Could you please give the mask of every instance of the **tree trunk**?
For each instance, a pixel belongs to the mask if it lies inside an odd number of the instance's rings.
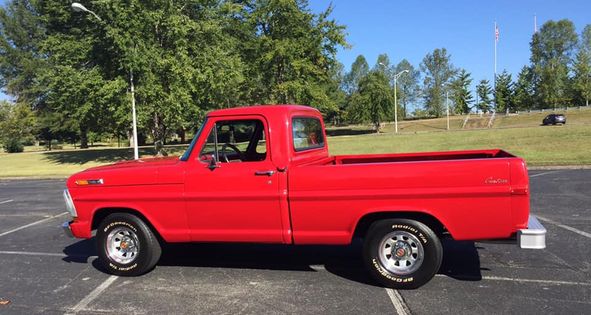
[[[158,114],[159,113],[154,113],[154,117],[152,133],[154,141],[154,148],[156,152],[157,156],[167,156],[166,152],[164,151],[165,137],[165,132],[166,128],[163,124],[161,119]]]
[[[86,127],[80,127],[80,143],[81,141],[80,149],[87,149],[88,147],[88,128]]]
[[[185,143],[186,139],[186,132],[184,128],[181,128],[177,131],[180,138],[180,142],[183,143]]]
[[[129,147],[133,147],[134,146],[133,131],[134,130],[128,130],[127,134],[128,136],[129,143]]]

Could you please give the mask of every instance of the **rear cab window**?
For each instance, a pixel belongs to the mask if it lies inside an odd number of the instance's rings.
[[[319,119],[314,117],[294,117],[292,120],[292,124],[293,146],[296,152],[319,148],[323,148],[325,144],[321,121]]]

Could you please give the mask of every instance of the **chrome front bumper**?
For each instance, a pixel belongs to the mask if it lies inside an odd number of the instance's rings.
[[[62,228],[64,232],[68,237],[73,238],[74,238],[73,234],[70,227],[70,222],[65,222],[62,224]]]
[[[530,215],[528,221],[528,228],[519,230],[517,234],[517,238],[518,244],[520,248],[529,249],[544,249],[546,246],[545,238],[546,234],[546,229],[538,220],[534,215]]]

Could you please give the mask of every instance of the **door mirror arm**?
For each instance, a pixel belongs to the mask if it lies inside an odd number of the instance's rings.
[[[207,167],[212,171],[215,169],[220,167],[220,163],[217,160],[215,154],[212,154],[209,160]]]

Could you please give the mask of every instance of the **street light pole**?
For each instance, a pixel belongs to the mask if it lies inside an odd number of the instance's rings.
[[[398,128],[397,109],[397,81],[399,76],[405,73],[407,73],[410,71],[408,70],[403,70],[394,76],[394,94],[395,102],[394,106],[395,124],[395,133],[398,133]]]
[[[138,142],[137,135],[137,122],[135,104],[134,82],[133,79],[133,71],[130,66],[129,75],[130,73],[130,89],[132,108],[132,113],[133,135],[134,155],[134,159],[138,160],[139,158]],[[72,10],[76,12],[83,12],[88,13],[94,16],[97,20],[102,21],[102,20],[98,15],[81,4],[76,2],[71,4]]]
[[[451,129],[450,128],[449,115],[449,104],[448,97],[449,91],[446,90],[446,106],[447,122],[447,130]]]
[[[138,141],[137,136],[137,123],[136,114],[135,99],[134,88],[133,75],[133,71],[130,67],[130,91],[131,95],[132,111],[133,134],[134,150],[134,159],[137,160],[139,159]]]
[[[446,110],[447,126],[446,130],[449,130],[449,104],[448,97],[449,91],[446,87],[446,100],[445,99]],[[443,88],[445,88],[445,83],[442,83],[441,86]]]

